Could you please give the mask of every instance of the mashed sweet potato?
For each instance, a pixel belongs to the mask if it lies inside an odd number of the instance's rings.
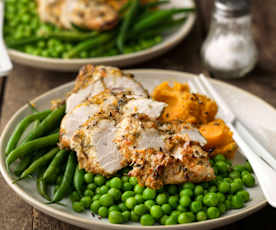
[[[162,115],[162,120],[166,122],[177,120],[181,120],[192,124],[199,128],[202,135],[206,138],[207,142],[206,149],[214,149],[211,153],[211,155],[222,154],[229,158],[233,158],[236,150],[237,146],[232,137],[232,132],[221,119],[215,119],[218,108],[215,101],[203,95],[199,94],[191,93],[188,84],[182,84],[175,81],[172,87],[171,87],[168,82],[163,82],[154,89],[152,96],[155,100],[167,103],[168,105],[165,109]]]
[[[188,85],[175,82],[173,86],[171,87],[168,82],[164,82],[157,86],[154,90],[152,96],[155,100],[164,102],[168,104],[162,116],[163,121],[183,120],[187,122],[191,123],[197,126],[202,124],[206,124],[214,119],[217,112],[217,106],[215,102],[209,98],[203,95],[191,93]]]

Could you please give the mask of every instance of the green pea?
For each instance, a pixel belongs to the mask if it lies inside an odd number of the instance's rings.
[[[168,199],[168,195],[167,197],[166,193],[161,193],[157,195],[156,200],[157,204],[161,205],[167,203]]]
[[[190,206],[190,210],[195,213],[199,212],[202,208],[202,203],[199,201],[193,201]]]
[[[125,191],[129,191],[133,189],[133,185],[129,182],[124,182],[123,185],[123,190]]]
[[[253,176],[250,174],[246,175],[244,175],[242,176],[242,180],[245,185],[245,186],[250,187],[254,187],[255,185],[255,180],[254,176]]]
[[[95,194],[97,195],[94,195],[92,200],[95,201],[95,200],[99,200],[101,196],[100,194]]]
[[[233,168],[234,172],[235,171],[241,172],[245,169],[244,166],[240,165],[235,165]]]
[[[217,191],[217,187],[214,185],[209,188],[209,192],[214,193]]]
[[[156,195],[156,191],[152,189],[148,188],[146,188],[143,192],[143,196],[144,200],[153,200],[154,199]]]
[[[193,195],[193,191],[190,189],[187,188],[180,191],[180,196],[188,196],[192,197]]]
[[[109,213],[113,211],[121,211],[120,207],[117,205],[113,205],[108,208],[108,213]]]
[[[174,210],[171,214],[171,216],[173,216],[177,222],[177,220],[178,216],[182,213],[178,210]]]
[[[76,212],[83,212],[85,209],[82,203],[80,202],[73,202],[72,205],[72,209]]]
[[[139,204],[134,207],[134,212],[138,215],[140,216],[146,213],[147,209],[147,207],[143,204]]]
[[[107,207],[100,207],[98,210],[98,215],[104,218],[106,218],[108,215],[108,211]]]
[[[127,197],[125,204],[128,209],[133,209],[136,204],[136,199],[133,197],[129,197],[128,199]]]
[[[200,185],[196,185],[194,191],[194,195],[197,195],[195,196],[202,194],[203,194],[204,190],[204,188]]]
[[[178,222],[179,224],[190,223],[194,221],[195,219],[195,217],[193,213],[191,212],[183,212],[185,213],[181,213],[178,217]]]
[[[215,206],[217,205],[219,201],[218,197],[216,193],[208,193],[204,196],[203,201],[203,203],[208,206],[210,207],[211,206]]]
[[[121,193],[119,189],[115,188],[112,188],[108,190],[108,194],[112,196],[115,201],[120,200],[121,196]]]
[[[236,195],[242,198],[243,202],[248,202],[250,198],[250,197],[249,193],[245,190],[240,190],[242,191],[238,191]]]
[[[221,154],[217,154],[214,158],[214,159],[216,162],[221,161],[225,161],[226,160],[225,156]]]
[[[100,186],[104,184],[105,182],[105,178],[101,175],[96,175],[94,178],[94,183],[98,186]]]
[[[122,202],[123,201],[126,201],[128,199],[126,198],[132,197],[136,194],[132,191],[127,191],[123,193],[121,197]]]
[[[244,163],[244,168],[250,172],[251,172],[252,174],[253,170],[249,162],[247,160],[245,164]]]
[[[84,192],[84,196],[86,196],[93,197],[94,193],[92,190],[88,189],[87,188]]]
[[[160,218],[160,223],[161,225],[165,225],[165,223],[169,216],[167,215],[163,215],[161,219]]]
[[[91,202],[92,202],[91,197],[87,196],[83,196],[85,197],[82,197],[80,201],[86,209],[87,208],[90,206]]]
[[[239,178],[241,177],[239,176],[241,176],[239,171],[232,171],[229,175],[232,179]]]
[[[165,225],[173,225],[177,224],[177,221],[174,216],[168,216],[170,217],[166,218],[165,223]]]
[[[170,214],[172,210],[172,208],[170,204],[163,204],[161,207],[163,212],[166,214]]]
[[[138,182],[138,181],[136,177],[131,177],[130,176],[129,181],[134,187]]]
[[[230,191],[230,184],[228,182],[224,181],[222,182],[220,182],[218,186],[218,191],[222,193],[226,193]]]
[[[191,200],[190,196],[184,195],[180,197],[180,201],[179,201],[182,206],[184,207],[188,207],[190,205],[191,201]]]
[[[128,182],[129,181],[129,177],[125,175],[124,174],[121,178],[122,182]]]
[[[191,182],[187,182],[183,184],[183,189],[189,189],[193,190],[195,187],[195,185]]]
[[[177,195],[173,195],[175,196],[170,196],[168,200],[168,202],[171,206],[172,208],[176,208],[178,204],[178,201],[179,199]]]
[[[119,177],[115,177],[111,179],[110,183],[110,187],[113,188],[121,189],[122,185],[122,182],[120,178]]]
[[[90,208],[91,212],[96,213],[98,212],[98,210],[101,206],[101,204],[99,200],[96,200],[92,202],[90,206]]]
[[[127,211],[123,211],[122,213],[123,219],[124,217],[124,222],[128,222],[130,219],[131,214],[130,211],[126,210]]]
[[[131,221],[136,222],[138,222],[140,217],[141,216],[137,215],[132,209],[131,214],[131,218],[130,216]]]
[[[209,207],[207,210],[207,215],[209,219],[214,219],[219,217],[220,216],[220,212],[218,208],[214,207]]]
[[[232,183],[233,181],[231,178],[227,177],[228,178],[224,178],[223,180],[228,183]]]
[[[124,203],[120,203],[118,206],[121,212],[122,211],[127,211],[127,208],[125,204]]]
[[[176,209],[177,210],[181,212],[186,212],[187,211],[187,207],[185,207],[180,204],[179,204]]]
[[[245,175],[250,175],[250,172],[247,170],[243,170],[241,173],[241,177]]]
[[[244,206],[244,202],[242,197],[240,196],[234,195],[232,198],[232,207],[235,209],[239,209],[243,207]]]
[[[215,164],[217,168],[220,173],[227,173],[230,169],[229,165],[225,162],[223,161],[217,161],[219,162],[215,162],[217,163]]]
[[[99,193],[103,195],[104,194],[105,194],[109,191],[109,187],[106,185],[102,185],[99,190]]]
[[[78,192],[77,191],[73,191],[70,196],[70,200],[73,202],[80,201],[81,198]]]
[[[93,191],[97,188],[97,187],[98,186],[93,183],[89,183],[91,184],[87,185],[87,188]]]
[[[197,213],[196,216],[197,221],[203,221],[207,219],[207,216],[205,212],[203,211],[201,211]]]
[[[150,215],[149,214],[145,214],[141,216],[140,221],[141,225],[146,226],[152,226],[155,222],[154,218]]]
[[[202,194],[197,196],[196,196],[195,200],[197,201],[201,201],[202,203],[203,199],[204,196]]]
[[[136,184],[134,188],[134,192],[138,194],[142,194],[145,189],[144,187],[138,184]]]
[[[141,194],[137,194],[134,196],[136,200],[137,205],[138,204],[140,204],[144,202],[143,196]]]
[[[158,219],[163,215],[163,211],[161,207],[162,206],[157,205],[153,205],[150,210],[150,213],[153,218]]]
[[[232,208],[232,204],[231,200],[226,200],[225,202],[225,206],[227,210],[230,210]]]
[[[217,195],[217,197],[219,201],[217,202],[222,203],[225,201],[225,195],[222,193],[218,192]]]
[[[146,200],[144,203],[148,210],[150,210],[150,209],[154,204],[155,206],[155,202],[152,200]]]
[[[176,195],[178,193],[178,189],[176,185],[172,185],[172,184],[168,186],[168,190],[169,194],[174,195]]]
[[[243,187],[244,186],[240,183],[236,182],[232,182],[230,185],[231,194],[232,193],[234,193],[242,189]]]
[[[99,200],[101,205],[104,206],[108,207],[114,204],[114,200],[112,196],[109,194],[105,194],[101,196]]]
[[[109,222],[113,224],[120,224],[124,222],[124,219],[122,213],[118,211],[113,211],[109,213],[108,218]]]

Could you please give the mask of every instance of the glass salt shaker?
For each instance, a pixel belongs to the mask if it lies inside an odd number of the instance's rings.
[[[251,29],[250,0],[216,0],[209,33],[201,49],[201,55],[203,62],[206,67],[215,77],[222,78],[226,78],[230,79],[243,77],[245,75],[253,69],[257,61],[258,52],[254,41]]]

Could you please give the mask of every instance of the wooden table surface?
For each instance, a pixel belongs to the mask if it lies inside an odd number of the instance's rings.
[[[260,49],[260,58],[257,68],[246,77],[238,80],[227,80],[226,82],[235,85],[256,95],[276,107],[276,58],[276,24],[274,23],[276,11],[276,5],[274,0],[265,0],[267,1],[253,0],[253,28],[257,43]],[[7,79],[0,79],[0,131],[3,129],[7,122],[14,113],[29,100],[53,88],[62,84],[74,80],[75,73],[63,73],[40,70],[15,64],[14,69]],[[189,36],[176,48],[162,56],[146,63],[131,67],[138,68],[152,68],[169,69],[195,73],[199,73],[204,71],[199,55],[200,48],[208,30],[212,1],[202,1],[198,0],[198,19],[196,24]],[[26,203],[20,198],[9,188],[0,175],[0,230],[19,230],[27,229],[42,230],[46,229],[59,230],[79,229],[77,227],[61,222],[38,211]],[[244,219],[230,225],[225,226],[219,229],[237,230],[242,229],[255,229],[272,230],[276,229],[276,222],[272,217],[276,218],[276,210],[267,205],[266,207],[254,214]]]

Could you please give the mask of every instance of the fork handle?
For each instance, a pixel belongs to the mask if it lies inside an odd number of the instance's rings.
[[[269,166],[259,157],[256,154],[248,145],[242,138],[232,124],[228,123],[227,125],[229,126],[233,133],[233,137],[234,139],[238,144],[244,156],[247,158],[251,165],[254,171],[259,183],[266,198],[268,202],[271,206],[276,207],[276,194],[275,190],[276,176],[276,171],[275,171]]]

